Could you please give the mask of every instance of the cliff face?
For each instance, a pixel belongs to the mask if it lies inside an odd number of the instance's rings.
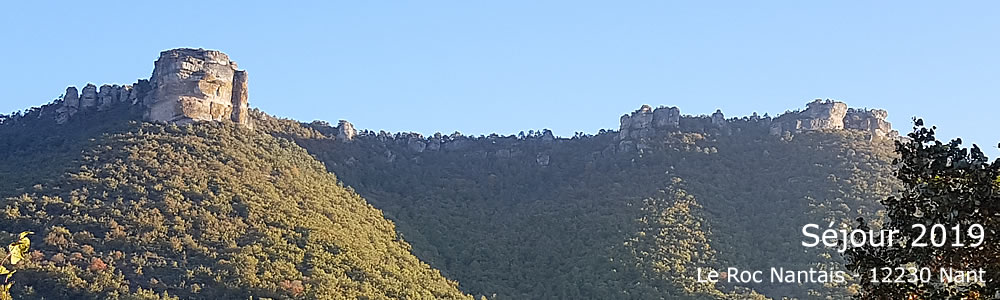
[[[680,115],[680,110],[676,107],[660,107],[654,110],[648,105],[644,105],[630,114],[623,115],[620,120],[619,139],[623,140],[628,139],[635,139],[653,134],[658,130],[677,128],[679,123]]]
[[[863,109],[849,108],[844,102],[817,99],[807,104],[805,110],[788,112],[773,119],[767,116],[761,117],[755,114],[748,117],[726,119],[721,109],[708,116],[681,116],[680,111],[677,107],[661,107],[654,110],[648,105],[644,105],[630,114],[623,115],[620,120],[620,129],[617,136],[617,151],[624,152],[649,149],[648,140],[667,132],[715,132],[728,135],[740,132],[759,130],[775,135],[822,130],[854,130],[867,132],[871,139],[882,138],[894,138],[899,135],[886,120],[887,111],[878,109]]]
[[[890,123],[886,121],[887,111],[878,109],[862,109],[850,108],[843,102],[818,99],[806,105],[807,109],[800,112],[792,112],[784,114],[775,119],[770,128],[771,134],[777,135],[786,132],[795,132],[819,130],[859,130],[869,132],[873,138],[889,138],[899,135],[891,127]]]
[[[898,132],[893,130],[890,123],[885,120],[887,117],[887,111],[879,109],[863,110],[865,109],[852,109],[854,108],[848,110],[844,120],[844,127],[850,129],[868,131],[875,136],[891,136],[898,135]]]
[[[38,115],[54,118],[57,123],[63,123],[82,110],[106,110],[118,105],[134,105],[146,121],[185,123],[201,121],[229,121],[249,127],[253,123],[248,113],[248,76],[246,71],[238,70],[237,64],[221,51],[200,49],[180,48],[161,52],[150,80],[140,80],[130,85],[87,85],[79,90],[75,87],[68,87],[62,99],[39,108]],[[868,132],[872,138],[892,138],[898,135],[886,120],[887,111],[849,108],[844,102],[818,99],[807,104],[806,110],[789,112],[775,118],[753,116],[727,119],[720,109],[709,116],[682,116],[679,108],[662,106],[655,109],[647,105],[621,117],[616,144],[608,150],[626,152],[648,148],[644,140],[670,132],[716,132],[727,135],[758,128],[773,135],[820,130],[856,130]],[[421,136],[408,142],[417,152],[462,148],[461,139],[425,138]],[[352,141],[359,133],[349,122],[341,121],[335,134],[340,141]],[[548,130],[537,136],[543,141],[557,140]],[[13,119],[6,122],[17,122]]]
[[[196,121],[215,121],[239,119],[234,112],[234,107],[242,109],[246,102],[246,73],[238,71],[236,63],[231,61],[227,55],[218,51],[199,49],[175,49],[162,52],[155,64],[155,68],[150,81],[153,89],[152,95],[145,104],[148,108],[145,116],[147,120],[182,123],[188,123]],[[239,73],[241,84],[234,95],[234,80]]]
[[[230,120],[238,124],[249,126],[248,113],[248,77],[246,71],[237,70],[237,64],[229,59],[226,54],[213,50],[181,48],[161,52],[159,59],[156,61],[152,77],[148,80],[140,80],[130,85],[103,85],[99,88],[93,84],[87,84],[78,95],[77,88],[72,86],[67,89],[55,118],[58,123],[64,123],[79,111],[90,109],[105,110],[117,105],[136,105],[141,106],[145,120],[158,122],[189,123],[197,121],[217,121]]]

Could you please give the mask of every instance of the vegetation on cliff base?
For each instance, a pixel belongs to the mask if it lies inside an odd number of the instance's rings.
[[[729,131],[674,132],[642,140],[643,152],[608,151],[618,143],[613,132],[548,142],[535,133],[520,137],[453,137],[458,142],[441,151],[415,152],[407,146],[407,136],[361,135],[352,144],[334,141],[329,126],[274,119],[254,111],[257,128],[277,138],[223,124],[177,126],[130,123],[128,114],[97,113],[110,118],[74,118],[65,126],[29,121],[0,125],[0,177],[5,210],[0,227],[40,232],[43,240],[27,265],[18,292],[25,299],[54,298],[126,299],[263,297],[321,299],[367,297],[371,299],[467,298],[446,277],[458,280],[462,291],[504,299],[738,299],[766,297],[843,298],[855,288],[847,285],[705,284],[692,281],[694,268],[764,269],[778,265],[793,269],[838,268],[844,261],[829,249],[802,249],[795,237],[804,223],[848,222],[859,216],[877,218],[878,202],[896,185],[887,162],[893,157],[888,143],[853,132],[816,132],[777,137],[755,127],[734,127]],[[352,188],[343,188],[313,157],[320,159]],[[400,233],[376,208],[397,223]],[[354,188],[375,207],[352,192]],[[415,257],[442,271],[443,276]]]
[[[0,130],[0,161],[2,193],[0,227],[6,230],[32,230],[39,234],[40,242],[24,264],[13,292],[17,299],[239,299],[255,298],[302,299],[467,299],[453,283],[410,254],[410,246],[397,235],[393,224],[352,190],[337,184],[337,179],[299,147],[288,141],[220,122],[185,126],[145,124],[112,119],[104,120],[77,118],[76,122],[104,123],[108,125],[91,124],[2,126]]]
[[[796,270],[843,269],[843,258],[831,249],[804,249],[800,244],[801,226],[811,223],[849,223],[859,216],[877,217],[878,202],[896,186],[889,163],[893,156],[891,140],[871,139],[860,131],[815,132],[773,137],[762,126],[731,127],[730,131],[674,132],[642,139],[644,151],[612,151],[619,143],[614,132],[549,142],[539,135],[470,137],[453,134],[440,150],[417,152],[407,143],[413,135],[363,134],[348,144],[324,137],[336,131],[314,123],[307,126],[316,130],[288,135],[395,221],[416,255],[461,284],[462,290],[477,295],[496,295],[500,299],[665,299],[746,297],[748,287],[769,297],[842,298],[852,293],[854,281],[843,284],[783,284],[779,283],[698,285],[690,282],[695,266],[767,270],[773,266]],[[695,214],[690,218],[675,217],[682,225],[658,225],[685,231],[668,230],[669,234],[650,234],[652,221],[690,209]],[[698,205],[673,204],[677,188],[693,200]],[[279,136],[288,123],[270,130]],[[665,199],[649,207],[647,199]]]
[[[1000,293],[1000,263],[997,259],[1000,254],[1000,244],[996,240],[1000,225],[1000,159],[991,162],[975,144],[971,149],[961,146],[961,139],[944,142],[937,140],[934,127],[928,128],[918,119],[912,132],[908,134],[909,140],[896,143],[897,152],[902,156],[895,162],[899,167],[896,176],[904,185],[899,192],[883,200],[887,219],[883,222],[867,222],[861,219],[859,229],[899,230],[896,240],[899,244],[885,247],[866,246],[852,249],[847,254],[850,263],[848,267],[861,275],[861,293],[857,294],[857,299],[992,299]],[[880,278],[873,278],[870,270],[897,267],[927,268],[934,275],[917,281],[907,281],[912,277],[906,272],[904,282],[883,282],[886,272],[879,273]],[[979,272],[973,280],[942,280],[941,269]],[[929,233],[913,228],[913,224],[923,224]],[[945,231],[935,231],[936,223],[945,226]],[[923,247],[912,246],[914,242],[921,242],[928,245]]]

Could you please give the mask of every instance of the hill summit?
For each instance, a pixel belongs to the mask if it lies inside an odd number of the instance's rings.
[[[0,116],[0,123],[15,122],[21,117],[31,115],[40,118],[49,117],[61,125],[82,110],[108,110],[118,106],[129,106],[145,121],[185,124],[200,121],[231,121],[246,127],[254,127],[249,111],[248,71],[238,69],[237,64],[221,51],[189,48],[176,48],[161,52],[150,79],[141,79],[131,85],[104,84],[99,87],[89,82],[80,92],[75,86],[67,87],[65,94],[51,103],[30,110],[22,115]],[[718,131],[729,134],[748,125],[763,128],[773,135],[821,130],[849,130],[865,132],[870,139],[899,137],[886,118],[888,114],[885,110],[849,108],[846,103],[828,99],[815,99],[803,110],[789,111],[776,117],[754,115],[727,119],[720,109],[710,115],[682,115],[679,108],[662,106],[655,109],[647,104],[630,113],[621,116],[618,134],[618,151],[642,150],[643,146],[641,140],[667,131],[698,132]],[[352,123],[342,119],[336,127],[338,140],[349,141],[359,134]],[[546,137],[553,139],[552,134],[546,130]],[[419,141],[426,144],[434,141]]]
[[[150,79],[141,79],[130,85],[104,84],[98,89],[96,85],[89,83],[79,92],[75,86],[68,87],[63,97],[52,103],[42,107],[41,112],[52,115],[58,123],[62,124],[82,110],[94,109],[99,110],[106,110],[119,105],[139,106],[146,121],[178,123],[182,124],[197,121],[216,121],[229,120],[242,125],[248,125],[248,76],[246,71],[238,69],[236,62],[230,60],[227,55],[219,51],[202,49],[179,48],[162,51]]]
[[[694,270],[763,269],[778,265],[792,269],[843,270],[844,260],[834,249],[803,249],[793,238],[804,223],[849,225],[859,217],[877,218],[880,203],[898,184],[892,176],[893,140],[897,138],[884,110],[851,108],[842,102],[818,98],[801,109],[778,115],[727,117],[720,109],[709,115],[684,115],[678,107],[644,105],[620,118],[620,128],[565,138],[544,129],[519,134],[478,136],[374,132],[342,120],[337,124],[279,119],[248,107],[247,74],[222,52],[202,49],[174,49],[161,52],[151,77],[129,85],[69,87],[65,95],[48,104],[0,118],[0,215],[0,234],[30,230],[40,234],[29,264],[20,269],[16,293],[26,299],[193,299],[267,297],[282,299],[467,299],[474,295],[502,299],[750,299],[826,295],[836,300],[856,293],[855,283],[794,285],[697,282]]]

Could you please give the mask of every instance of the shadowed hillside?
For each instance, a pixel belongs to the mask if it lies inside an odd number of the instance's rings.
[[[677,129],[647,133],[628,145],[638,145],[639,150],[621,151],[618,131],[558,140],[546,131],[533,131],[523,136],[468,137],[456,134],[429,138],[445,140],[437,151],[413,146],[419,135],[363,132],[346,142],[340,129],[320,122],[307,125],[314,130],[292,129],[295,123],[258,115],[262,129],[293,138],[398,224],[401,232],[414,246],[414,253],[459,282],[464,291],[507,299],[637,299],[712,298],[744,294],[749,287],[770,297],[843,297],[853,291],[852,284],[806,284],[700,285],[694,283],[696,267],[762,269],[774,268],[838,270],[844,261],[838,253],[824,249],[805,249],[800,244],[802,226],[809,223],[848,223],[860,216],[871,217],[880,207],[876,202],[897,185],[891,176],[892,141],[857,130],[821,130],[775,135],[752,119],[733,120],[724,129],[713,129],[710,118],[682,118]]]

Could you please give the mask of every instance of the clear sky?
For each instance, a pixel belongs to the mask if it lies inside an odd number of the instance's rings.
[[[941,126],[941,137],[959,136],[982,145],[994,157],[1000,133],[996,128],[1000,83],[1000,2],[952,1],[681,1],[575,1],[320,1],[131,1],[92,3],[41,1],[7,1],[0,10],[0,111],[7,112],[37,106],[59,96],[70,85],[134,82],[149,77],[160,50],[179,47],[202,47],[224,51],[250,74],[250,104],[274,115],[305,121],[348,119],[358,128],[427,133],[512,134],[522,130],[548,128],[563,136],[618,127],[618,117],[644,104],[679,106],[684,114],[708,114],[720,107],[727,116],[747,115],[753,112],[776,114],[801,107],[816,97],[845,101],[852,107],[886,108],[896,129],[908,132],[912,115]]]

